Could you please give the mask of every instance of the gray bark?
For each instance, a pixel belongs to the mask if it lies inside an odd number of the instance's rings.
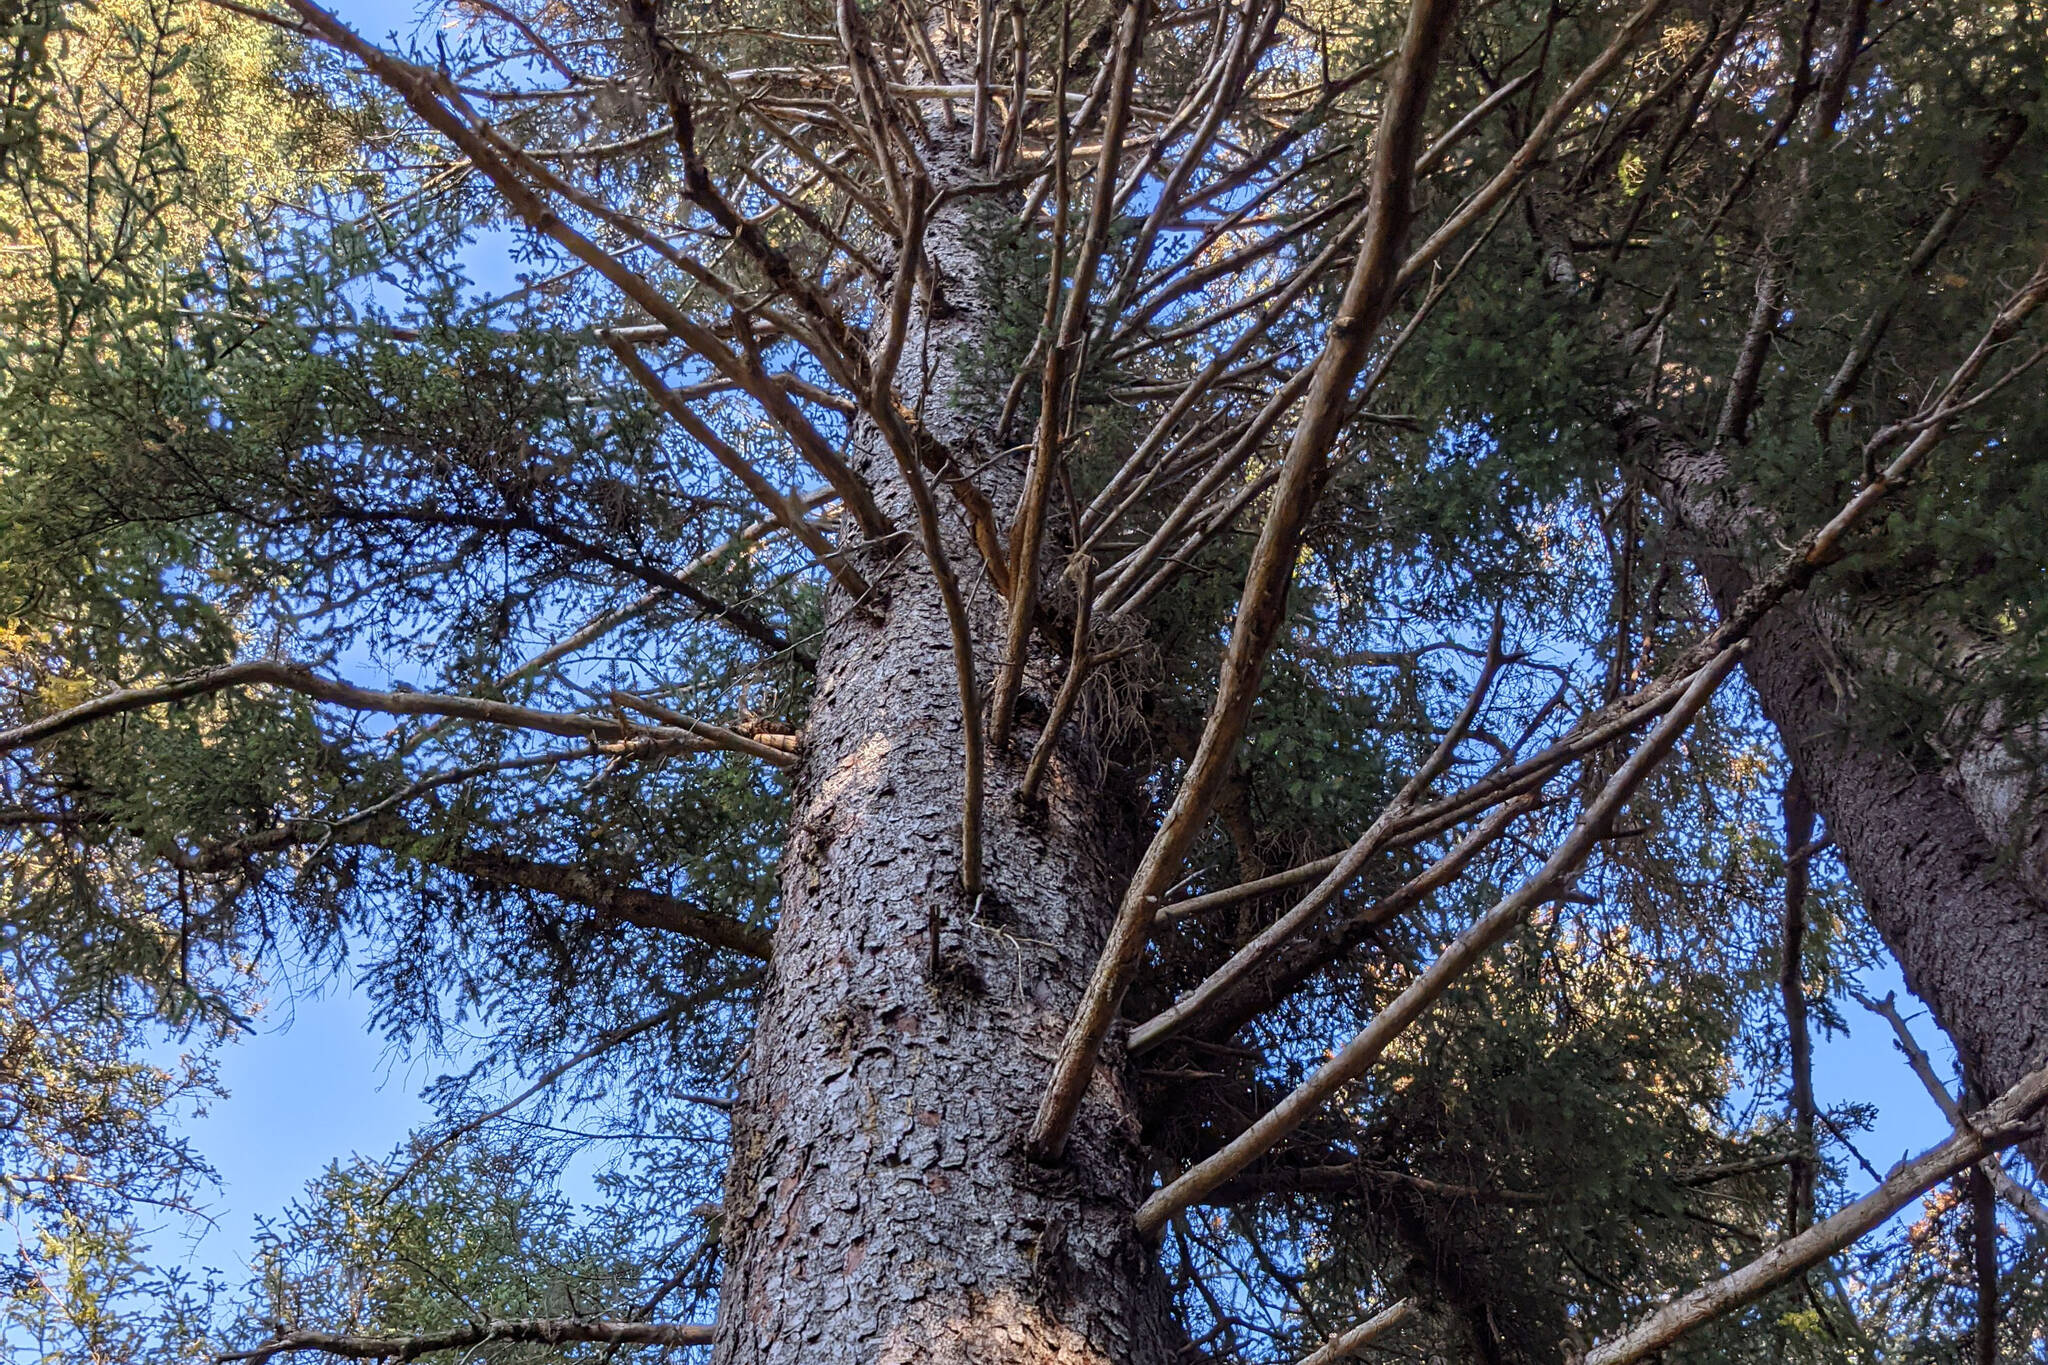
[[[878,620],[833,601],[783,861],[780,919],[756,1037],[733,1117],[718,1365],[936,1362],[940,1365],[1165,1365],[1180,1345],[1156,1261],[1131,1219],[1148,1179],[1119,1056],[1107,1056],[1063,1167],[1049,1171],[1026,1160],[1022,1143],[1130,866],[1134,806],[1117,791],[1083,721],[1054,764],[1037,810],[1022,811],[1012,797],[1023,766],[1016,754],[992,757],[985,820],[984,894],[977,906],[958,890],[962,733],[947,621],[933,580],[913,540],[889,570],[878,555],[872,575],[891,595]],[[974,417],[956,405],[955,352],[979,324],[973,217],[954,206],[933,221],[929,249],[941,287],[929,336],[912,326],[899,385],[954,450],[975,456]],[[967,593],[984,685],[1002,646],[1005,613],[980,572],[963,517],[939,490],[950,554]],[[916,525],[890,455],[866,425],[856,428],[853,459],[902,527]],[[1013,506],[1023,470],[1004,464],[981,475],[1000,516]],[[940,968],[933,974],[927,935],[934,915],[940,926]],[[1057,660],[1033,660],[1036,688]]]
[[[1908,736],[1878,734],[1851,712],[1857,690],[1913,652],[1887,647],[1885,636],[1930,629],[1927,623],[1887,617],[1828,595],[1824,584],[1767,616],[1755,635],[1744,669],[1863,895],[1872,921],[1898,959],[1910,989],[1928,1004],[1984,1093],[2001,1093],[2048,1059],[2048,832],[2030,798],[2034,775],[2015,762],[2015,732],[1992,717],[1972,725],[1945,762],[1914,761]],[[1653,435],[1655,469],[1717,605],[1726,611],[1750,584],[1747,548],[1767,541],[1763,518],[1717,456]],[[2048,1161],[2048,1143],[2037,1140],[2026,1149],[2039,1169]]]

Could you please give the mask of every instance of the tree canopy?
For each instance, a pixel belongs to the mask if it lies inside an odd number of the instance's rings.
[[[1001,1170],[1032,1201],[1078,1201],[1012,1237],[1031,1313],[1088,1341],[1016,1360],[1600,1362],[2048,1360],[2048,1219],[2037,1181],[2048,1092],[2048,667],[2042,303],[2048,300],[2048,16],[2029,0],[1412,0],[617,0],[451,0],[397,35],[310,0],[22,0],[10,8],[0,252],[0,1179],[20,1234],[6,1338],[21,1359],[782,1359],[738,1323],[798,1223],[774,1067],[790,1050],[847,1051],[794,1101],[866,1131],[956,1122],[860,1068],[879,1038],[1015,1039]],[[204,1203],[209,1172],[180,1129],[254,1009],[339,976],[361,984],[394,1046],[437,1063],[436,1122],[384,1159],[339,1162],[264,1234],[248,1285],[169,1272],[149,1229]],[[1858,1144],[1870,1108],[1815,1103],[1812,1037],[1869,1008],[1888,1018],[1958,1136],[1887,1175]],[[1165,1347],[1084,1325],[1100,1265],[1159,1289]],[[896,1014],[841,990],[829,964],[859,959],[908,993]],[[1108,1162],[1139,1184],[1100,1239],[1089,1186]],[[910,1205],[840,1210],[876,1255]],[[1935,1018],[1867,995],[1896,957]],[[1941,1027],[1964,1062],[1951,1078],[1913,1051]]]

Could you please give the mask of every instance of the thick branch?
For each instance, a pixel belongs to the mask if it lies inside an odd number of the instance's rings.
[[[462,1350],[493,1343],[559,1345],[591,1343],[677,1347],[711,1344],[714,1330],[711,1325],[647,1323],[572,1319],[514,1319],[496,1320],[411,1336],[378,1336],[306,1331],[286,1333],[249,1350],[219,1354],[215,1361],[264,1365],[279,1355],[298,1352],[318,1352],[345,1359],[410,1361],[433,1352]]]
[[[465,850],[424,858],[479,883],[498,888],[528,890],[591,907],[610,919],[641,927],[678,933],[761,961],[771,957],[773,931],[709,912],[677,898],[637,887],[612,885],[587,867],[542,862],[508,854],[477,850]]]
[[[1133,878],[1057,1063],[1030,1138],[1032,1156],[1045,1162],[1059,1158],[1107,1034],[1147,941],[1155,914],[1229,770],[1284,617],[1300,535],[1330,473],[1330,453],[1351,386],[1392,300],[1394,282],[1412,213],[1409,192],[1427,98],[1442,45],[1451,29],[1457,0],[1414,0],[1404,41],[1402,59],[1382,116],[1371,175],[1371,209],[1357,262],[1322,354],[1247,576],[1209,717],[1190,767]]]
[[[323,677],[300,665],[262,660],[222,666],[155,686],[120,690],[0,733],[0,753],[28,747],[67,732],[107,718],[237,687],[274,686],[353,710],[396,715],[445,716],[595,741],[649,738],[672,743],[679,753],[741,748],[710,734],[720,728],[693,722],[693,729],[664,726],[637,727],[615,718],[557,713],[481,698],[410,691],[377,691]],[[787,767],[794,757],[766,748],[756,755],[751,747],[740,750],[760,757],[773,752],[771,761]]]
[[[1345,1331],[1331,1336],[1322,1346],[1300,1361],[1297,1365],[1333,1365],[1351,1357],[1388,1332],[1408,1321],[1415,1311],[1411,1301],[1403,1300],[1365,1321]]]

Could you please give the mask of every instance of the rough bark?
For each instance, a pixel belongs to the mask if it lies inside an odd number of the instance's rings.
[[[2048,1059],[2048,883],[2042,876],[2043,826],[2024,813],[2015,792],[2008,736],[1995,724],[1978,726],[1947,764],[1914,759],[1905,737],[1876,733],[1851,708],[1858,689],[1890,665],[1868,628],[1851,629],[1852,605],[1818,590],[1771,613],[1757,630],[1743,667],[1864,897],[1872,921],[1898,959],[1908,984],[1950,1036],[1982,1090],[1999,1094]],[[1745,549],[1757,542],[1764,520],[1719,457],[1660,436],[1652,460],[1716,602],[1725,611],[1750,584]],[[2048,1162],[2048,1144],[2036,1139],[2025,1149],[2040,1169]],[[1890,621],[1892,632],[1925,629],[1925,623]]]
[[[992,765],[983,835],[985,892],[976,905],[958,889],[962,734],[949,628],[932,576],[914,546],[872,575],[891,596],[878,618],[833,601],[782,866],[781,918],[749,1067],[734,1111],[718,1365],[935,1362],[941,1365],[1164,1365],[1179,1348],[1162,1277],[1131,1221],[1147,1176],[1116,1057],[1101,1072],[1064,1166],[1049,1171],[1026,1160],[1022,1143],[1088,969],[1105,935],[1132,852],[1132,806],[1115,791],[1084,728],[1063,747],[1031,811],[1012,798],[1023,767],[1014,754]],[[912,323],[898,383],[956,453],[976,447],[973,416],[954,403],[956,350],[978,324],[973,218],[958,206],[935,215],[927,245],[939,285],[929,328]],[[980,672],[986,682],[1004,637],[1003,606],[978,573],[967,521],[942,499],[947,544],[967,593]],[[914,524],[892,458],[869,427],[855,430],[853,461],[902,525]],[[997,508],[1014,502],[1023,471],[1005,464],[981,475]],[[1057,660],[1033,660],[1037,687]],[[940,930],[936,974],[928,934]]]

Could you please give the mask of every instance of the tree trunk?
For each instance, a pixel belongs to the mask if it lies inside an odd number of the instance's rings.
[[[1853,604],[1832,602],[1822,587],[1771,612],[1757,631],[1743,667],[1864,897],[1872,921],[1899,960],[1909,988],[1928,1004],[1984,1093],[1997,1095],[2048,1058],[2048,898],[2041,874],[2042,829],[2037,813],[2023,816],[2005,737],[1980,724],[1940,771],[1913,762],[1902,739],[1854,724],[1847,707],[1858,686],[1888,667],[1867,630],[1851,631],[1845,622]],[[1752,581],[1745,553],[1764,521],[1718,458],[1665,439],[1654,462],[1670,488],[1670,502],[1696,546],[1695,558],[1721,610],[1728,609]],[[2036,1139],[2026,1149],[2038,1168],[2048,1169],[2048,1144]],[[1925,630],[1925,623],[1893,621],[1892,631]]]
[[[863,566],[890,596],[875,616],[832,601],[783,860],[779,926],[749,1066],[734,1112],[725,1235],[726,1272],[714,1360],[722,1365],[860,1363],[1165,1365],[1179,1347],[1164,1281],[1131,1221],[1148,1176],[1117,1055],[1108,1054],[1065,1164],[1051,1171],[1028,1162],[1022,1143],[1128,871],[1135,813],[1081,722],[1051,772],[1040,808],[1025,813],[1012,797],[1022,762],[991,756],[984,831],[984,893],[977,906],[959,891],[963,732],[947,617],[915,536],[916,519],[889,452],[865,422],[856,426],[852,457],[909,540]],[[974,217],[957,205],[934,218],[928,250],[939,282],[929,330],[912,325],[898,385],[956,453],[987,460],[970,415],[956,403],[958,353],[981,323]],[[987,587],[962,516],[937,489],[951,559],[966,593],[984,687],[1003,648],[1003,604]],[[1013,506],[1023,471],[1006,463],[981,477],[1001,518]],[[929,933],[937,917],[939,965],[933,972]]]

